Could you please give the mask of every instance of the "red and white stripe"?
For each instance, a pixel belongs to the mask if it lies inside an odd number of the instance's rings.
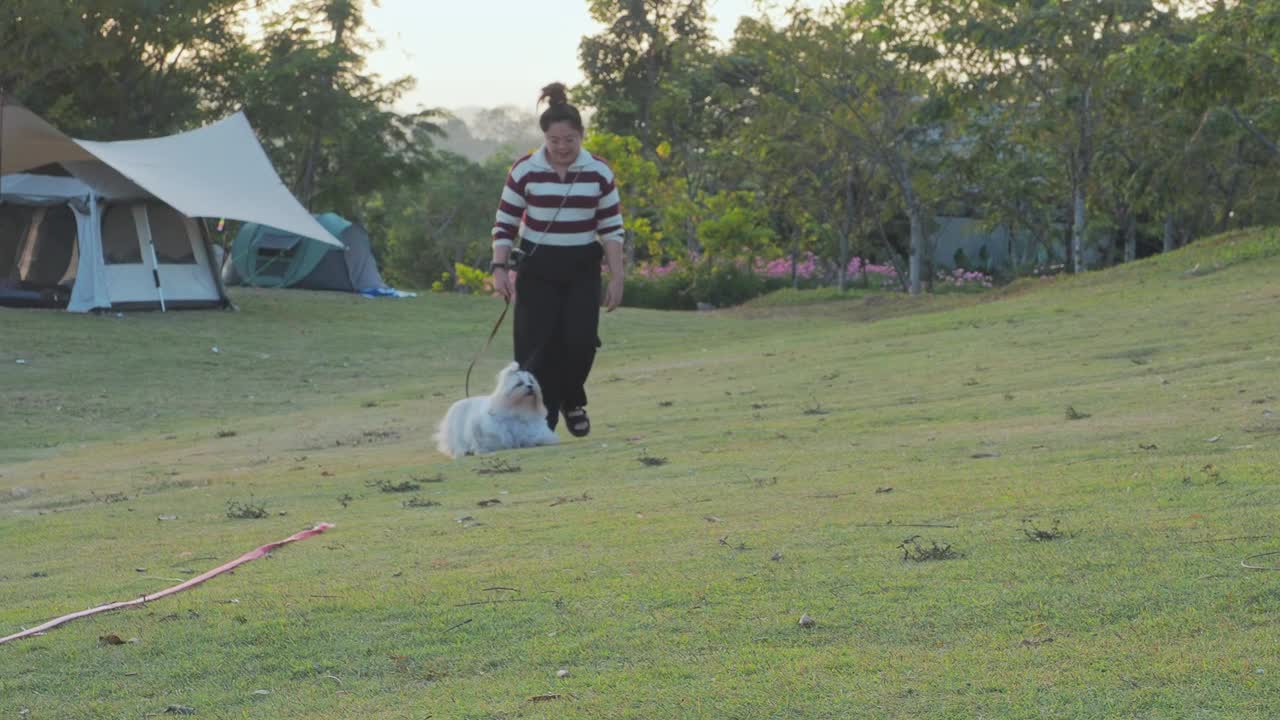
[[[546,159],[544,148],[520,159],[512,167],[503,190],[492,234],[495,246],[511,246],[516,236],[540,244],[564,246],[586,245],[598,239],[623,242],[624,238],[620,201],[613,172],[603,159],[582,150],[562,180]]]

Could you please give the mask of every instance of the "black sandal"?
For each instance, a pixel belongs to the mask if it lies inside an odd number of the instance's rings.
[[[584,437],[590,434],[590,420],[584,407],[578,407],[564,411],[564,415],[566,420],[566,427],[573,436],[578,437]]]

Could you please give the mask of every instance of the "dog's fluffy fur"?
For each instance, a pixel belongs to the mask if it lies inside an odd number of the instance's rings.
[[[454,403],[440,423],[435,438],[439,451],[454,458],[466,455],[487,453],[504,449],[556,444],[559,436],[547,426],[547,414],[539,384],[532,374],[519,368],[518,363],[511,363],[498,374],[496,388],[490,396],[464,399]]]

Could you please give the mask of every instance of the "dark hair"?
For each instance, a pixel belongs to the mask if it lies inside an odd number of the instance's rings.
[[[568,103],[566,86],[562,83],[556,82],[543,87],[538,101],[546,100],[549,106],[540,116],[540,127],[545,133],[555,122],[567,122],[581,133],[585,132],[580,113],[576,107]]]

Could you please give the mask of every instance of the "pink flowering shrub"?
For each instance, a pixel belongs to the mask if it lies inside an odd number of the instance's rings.
[[[624,302],[629,305],[665,309],[684,309],[703,304],[722,306],[738,303],[760,294],[791,286],[793,273],[800,288],[832,287],[838,284],[840,265],[836,262],[805,251],[793,261],[789,255],[770,260],[757,259],[750,263],[742,258],[719,259],[691,254],[686,262],[639,262],[631,271]],[[861,257],[852,257],[844,268],[847,286],[892,290],[901,289],[898,270],[892,264],[880,264]],[[961,269],[939,271],[932,285],[935,292],[967,291],[976,292],[993,287],[995,279],[986,272]]]
[[[651,262],[642,262],[637,265],[634,272],[642,278],[650,279],[654,279],[666,277],[678,269],[677,264],[670,262],[663,264],[655,264]]]
[[[851,282],[867,280],[878,284],[883,288],[898,287],[900,284],[898,280],[898,273],[895,267],[889,264],[874,264],[856,256],[850,260],[846,270],[846,275]]]
[[[938,271],[935,282],[935,290],[944,289],[959,289],[964,290],[987,289],[992,288],[994,283],[992,276],[980,271],[973,271],[957,268],[948,273],[944,271]]]
[[[838,280],[838,263],[817,257],[813,252],[806,252],[800,256],[794,264],[796,278],[805,286],[835,285]],[[892,265],[883,265],[869,262],[859,257],[852,257],[845,269],[846,281],[853,285],[866,279],[880,287],[896,287],[898,273]],[[757,260],[755,267],[756,273],[768,278],[791,281],[793,264],[790,255],[770,261]]]
[[[757,259],[754,269],[756,273],[770,278],[791,279],[793,263],[790,255],[767,262]],[[800,255],[799,262],[795,263],[795,273],[797,278],[803,280],[811,280],[821,273],[820,261],[811,251]]]

